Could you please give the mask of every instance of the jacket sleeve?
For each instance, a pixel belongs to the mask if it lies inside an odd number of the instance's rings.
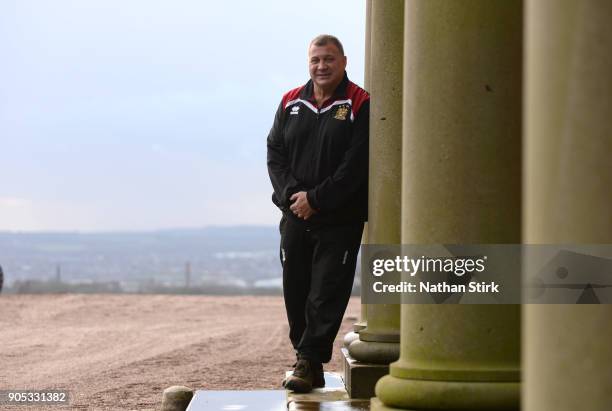
[[[280,208],[288,208],[290,204],[289,198],[293,194],[298,191],[301,183],[293,177],[289,162],[287,150],[284,144],[283,131],[283,126],[284,108],[281,102],[276,113],[273,125],[267,139],[267,163],[268,171],[276,199]]]
[[[369,141],[369,98],[361,106],[353,124],[353,132],[349,147],[345,153],[342,161],[332,176],[327,178],[314,188],[307,191],[308,202],[313,208],[319,211],[332,211],[343,206],[363,185],[367,185],[368,173]]]

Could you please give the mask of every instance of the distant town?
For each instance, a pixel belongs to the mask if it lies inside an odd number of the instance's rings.
[[[282,275],[278,252],[279,236],[278,227],[256,226],[235,226],[137,232],[84,233],[72,232],[42,233],[0,232],[0,264],[4,273],[3,293],[60,293],[69,292],[92,293],[154,293],[240,295],[280,295],[282,291]],[[358,276],[354,292],[358,291]]]

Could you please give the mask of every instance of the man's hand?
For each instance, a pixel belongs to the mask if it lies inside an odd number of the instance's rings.
[[[312,216],[316,212],[310,205],[307,198],[307,194],[305,191],[301,191],[294,194],[289,199],[294,202],[292,204],[290,207],[291,211],[298,217],[306,220]]]

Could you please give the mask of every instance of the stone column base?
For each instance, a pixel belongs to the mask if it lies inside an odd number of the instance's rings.
[[[357,333],[366,328],[367,326],[367,322],[365,321],[361,321],[357,323],[354,323],[353,327],[353,331]]]
[[[346,334],[343,340],[343,344],[345,348],[348,348],[350,344],[354,341],[359,340],[359,334],[353,331]]]
[[[379,380],[376,386],[376,396],[387,404],[392,404],[400,409],[438,410],[505,411],[518,411],[520,407],[520,382],[438,381],[405,379],[387,375]],[[396,408],[376,408],[371,409],[392,410]]]
[[[352,358],[346,348],[341,349],[344,360],[344,381],[349,397],[354,398],[365,399],[373,397],[375,393],[374,389],[377,381],[382,377],[389,373],[389,366],[382,364],[371,364],[359,362]]]
[[[400,355],[400,343],[368,341],[362,340],[361,334],[358,339],[354,341],[347,347],[350,356],[357,361],[368,364],[378,364],[387,365],[392,362],[397,361]]]

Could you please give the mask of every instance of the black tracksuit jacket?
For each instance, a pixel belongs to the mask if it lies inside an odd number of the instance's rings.
[[[314,97],[312,79],[305,84],[288,92],[284,95],[276,113],[273,125],[267,139],[267,165],[274,192],[271,199],[283,212],[286,217],[305,224],[342,224],[367,221],[368,198],[369,94],[350,81],[346,74],[331,98],[324,103],[322,107],[317,107]],[[300,191],[306,191],[309,204],[318,212],[305,221],[295,216],[289,208],[291,195]]]

